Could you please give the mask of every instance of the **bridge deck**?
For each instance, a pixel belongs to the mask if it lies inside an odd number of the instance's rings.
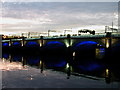
[[[104,34],[99,34],[99,33],[95,35],[86,35],[72,36],[70,37],[71,39],[76,38],[76,39],[79,38],[77,39],[82,38],[86,38],[84,39],[91,38],[105,38],[106,36],[105,32]],[[43,39],[46,39],[44,40],[49,39],[66,39],[68,37],[66,36],[60,36],[58,37],[43,37]],[[112,33],[111,37],[116,38],[120,38],[120,33],[115,34],[117,33]],[[40,40],[42,38],[39,37],[37,38],[25,38],[25,40]],[[21,41],[23,39],[10,39],[13,41]],[[2,40],[2,42],[9,42],[11,40]]]

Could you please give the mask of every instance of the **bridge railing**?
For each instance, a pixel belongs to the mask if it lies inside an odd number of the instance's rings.
[[[97,33],[94,35],[87,35],[89,34],[85,35],[81,35],[75,36],[71,36],[71,38],[100,38],[104,37],[102,38],[106,37],[106,33]],[[59,36],[55,37],[43,37],[43,39],[56,39],[58,38],[61,39],[59,38],[63,39],[67,38],[67,36]],[[111,37],[120,37],[120,32],[118,33],[113,33],[112,32]],[[39,37],[37,38],[24,38],[24,40],[37,40],[38,38],[38,40],[42,38]],[[19,39],[11,39],[13,41],[19,41],[23,39],[21,38]],[[10,39],[8,40],[2,40],[2,42],[9,42],[10,40]]]
[[[112,33],[112,36],[115,37],[120,37],[120,32],[116,32],[118,33]]]

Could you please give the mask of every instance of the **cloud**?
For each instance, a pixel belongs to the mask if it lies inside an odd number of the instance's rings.
[[[90,26],[90,25],[94,25],[93,29],[96,25],[97,27],[100,26],[111,25],[112,20],[114,19],[114,22],[116,26],[117,24],[117,3],[113,2],[107,2],[109,3],[104,2],[98,3],[93,2],[95,3],[75,2],[71,2],[73,3],[67,2],[63,2],[57,3],[59,2],[54,3],[50,2],[7,2],[3,4],[2,13],[3,20],[1,21],[0,22],[1,25],[3,25],[3,31],[10,32],[18,32],[18,29],[20,32],[27,31],[45,32],[49,29],[54,29],[63,30],[66,28],[76,28]],[[115,17],[114,15],[115,13]]]

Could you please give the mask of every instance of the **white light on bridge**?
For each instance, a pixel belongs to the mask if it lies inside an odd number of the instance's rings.
[[[23,44],[22,42],[22,46],[25,46]]]
[[[107,40],[106,43],[106,48],[109,48],[109,40]]]
[[[68,47],[72,45],[73,43],[72,39],[70,42],[70,45],[68,41],[68,40],[63,41],[65,42],[66,47]]]
[[[106,69],[106,77],[110,76],[109,75],[109,69]]]
[[[69,68],[70,67],[68,63],[66,64],[66,68]]]
[[[40,62],[40,65],[42,65],[42,61],[40,60],[39,64]]]
[[[73,52],[73,56],[75,56],[75,52]]]

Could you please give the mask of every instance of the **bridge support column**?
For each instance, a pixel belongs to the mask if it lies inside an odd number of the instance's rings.
[[[9,44],[9,46],[12,46],[12,39],[10,39]]]
[[[69,33],[67,36],[68,41],[68,45],[69,45],[67,48],[68,60],[70,60],[70,62],[73,58],[73,55],[71,45],[71,37]]]
[[[109,59],[110,61],[111,57],[111,52],[112,42],[111,33],[107,32],[109,33],[106,33],[105,45],[106,47],[105,54],[106,52],[105,57],[107,58],[104,58],[108,60]]]
[[[69,33],[67,36],[69,46],[67,47],[71,46],[71,37]]]
[[[71,64],[73,57],[73,55],[71,45],[71,37],[69,33],[67,36],[68,44],[69,46],[67,48],[67,62],[68,62],[66,67],[67,69],[67,79],[69,79],[71,74]]]
[[[106,48],[111,48],[112,42],[111,34],[112,33],[108,32],[106,34],[105,44]]]
[[[22,47],[25,45],[25,39],[26,38],[22,37],[22,43],[21,41]]]
[[[40,47],[43,47],[43,36],[41,36],[40,39],[41,39],[40,42]]]

